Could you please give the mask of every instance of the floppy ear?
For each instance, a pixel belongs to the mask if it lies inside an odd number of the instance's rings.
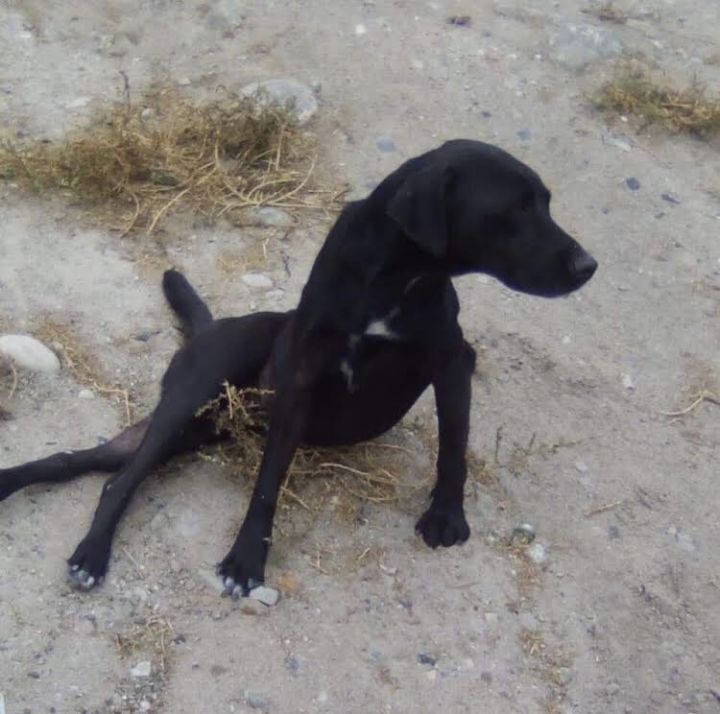
[[[450,168],[446,165],[430,165],[411,174],[403,183],[387,204],[387,214],[403,229],[404,233],[424,250],[436,257],[444,256],[447,248],[448,237],[446,197],[451,177]]]

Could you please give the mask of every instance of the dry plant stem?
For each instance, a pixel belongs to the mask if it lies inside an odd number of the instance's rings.
[[[665,411],[659,412],[664,416],[676,418],[681,417],[688,414],[705,402],[720,406],[720,399],[713,393],[707,390],[703,389],[695,396],[691,404],[685,408],[677,411]]]

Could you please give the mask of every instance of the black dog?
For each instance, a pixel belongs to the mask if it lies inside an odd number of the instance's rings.
[[[428,509],[417,522],[417,530],[431,548],[463,543],[470,535],[463,508],[471,382],[475,356],[458,323],[459,302],[450,278],[474,271],[490,274],[517,291],[548,297],[565,295],[584,285],[596,271],[597,262],[551,219],[549,209],[550,193],[534,171],[498,148],[473,141],[455,140],[407,162],[385,179],[366,200],[349,204],[335,223],[315,262],[297,309],[286,313],[260,313],[217,321],[181,274],[168,270],[162,287],[191,339],[175,355],[163,379],[161,399],[152,415],[109,442],[89,450],[60,453],[38,461],[0,471],[0,500],[31,483],[64,481],[90,471],[118,471],[106,483],[90,529],[69,560],[71,581],[80,588],[91,589],[106,574],[114,531],[135,489],[148,473],[172,455],[220,438],[210,417],[196,416],[199,408],[220,393],[222,383],[273,390],[265,453],[247,513],[235,543],[217,569],[229,594],[238,595],[262,582],[279,489],[298,444],[345,445],[376,437],[395,425],[430,384],[434,388],[439,432],[437,479]]]

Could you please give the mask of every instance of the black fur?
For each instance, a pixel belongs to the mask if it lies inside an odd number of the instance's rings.
[[[116,471],[104,487],[90,530],[69,560],[71,582],[84,589],[92,588],[106,574],[114,531],[136,487],[149,472],[172,455],[219,438],[209,419],[196,416],[197,409],[220,392],[222,383],[273,390],[267,442],[258,478],[243,524],[232,548],[218,567],[227,592],[237,596],[262,582],[279,489],[298,444],[350,444],[378,436],[398,422],[428,386],[434,388],[439,432],[437,479],[429,507],[417,523],[417,530],[431,548],[465,542],[470,533],[463,507],[471,380],[475,357],[458,324],[459,302],[450,278],[470,272],[484,272],[520,291],[546,297],[565,295],[586,284],[598,267],[593,258],[552,220],[549,210],[550,193],[535,172],[499,148],[473,141],[456,140],[411,160],[389,175],[367,199],[346,206],[319,252],[297,309],[286,313],[259,313],[217,321],[180,272],[168,271],[163,280],[164,295],[181,320],[190,341],[176,353],[164,377],[160,401],[152,415],[109,442],[93,449],[59,454],[0,472],[0,500],[31,483],[68,480],[88,471]]]

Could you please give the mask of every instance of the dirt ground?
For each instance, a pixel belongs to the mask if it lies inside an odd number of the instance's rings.
[[[404,159],[454,136],[497,142],[536,168],[554,191],[554,214],[601,262],[596,278],[576,296],[554,302],[518,295],[475,275],[456,281],[463,301],[462,323],[481,359],[474,385],[472,451],[488,464],[471,478],[466,512],[474,534],[464,547],[430,553],[412,533],[431,478],[433,404],[428,394],[388,439],[418,454],[404,474],[400,501],[359,505],[322,478],[293,485],[311,512],[297,505],[282,511],[267,576],[285,595],[272,610],[222,599],[212,570],[233,539],[249,496],[249,482],[212,455],[178,460],[141,488],[118,534],[108,579],[92,594],[76,594],[64,582],[65,561],[88,525],[102,482],[93,476],[63,486],[30,488],[0,504],[0,710],[5,714],[53,712],[443,712],[628,714],[720,711],[720,501],[717,462],[720,408],[706,401],[677,418],[662,413],[689,407],[700,390],[720,390],[720,164],[717,144],[608,124],[587,101],[624,52],[674,80],[720,86],[717,4],[712,0],[617,0],[621,22],[600,12],[602,3],[537,0],[482,2],[161,0],[78,2],[7,0],[0,10],[0,109],[3,125],[19,135],[57,139],[122,92],[121,69],[137,93],[154,81],[173,83],[197,99],[272,77],[292,77],[316,89],[320,109],[309,126],[320,138],[319,175],[360,195]],[[8,183],[0,189],[0,331],[43,335],[53,325],[89,355],[106,382],[130,389],[140,415],[152,406],[159,378],[178,341],[158,284],[169,262],[183,269],[220,315],[293,306],[330,220],[318,213],[296,212],[292,231],[174,220],[155,238],[118,236],[108,225],[94,224],[64,198],[28,198]],[[88,385],[65,370],[53,375],[21,374],[8,421],[0,421],[0,466],[8,466],[58,450],[95,444],[124,424],[124,407],[109,394],[79,395]],[[275,284],[270,291],[249,287],[239,277],[264,241],[268,260],[258,268]],[[507,545],[514,526],[532,523],[541,549]]]

